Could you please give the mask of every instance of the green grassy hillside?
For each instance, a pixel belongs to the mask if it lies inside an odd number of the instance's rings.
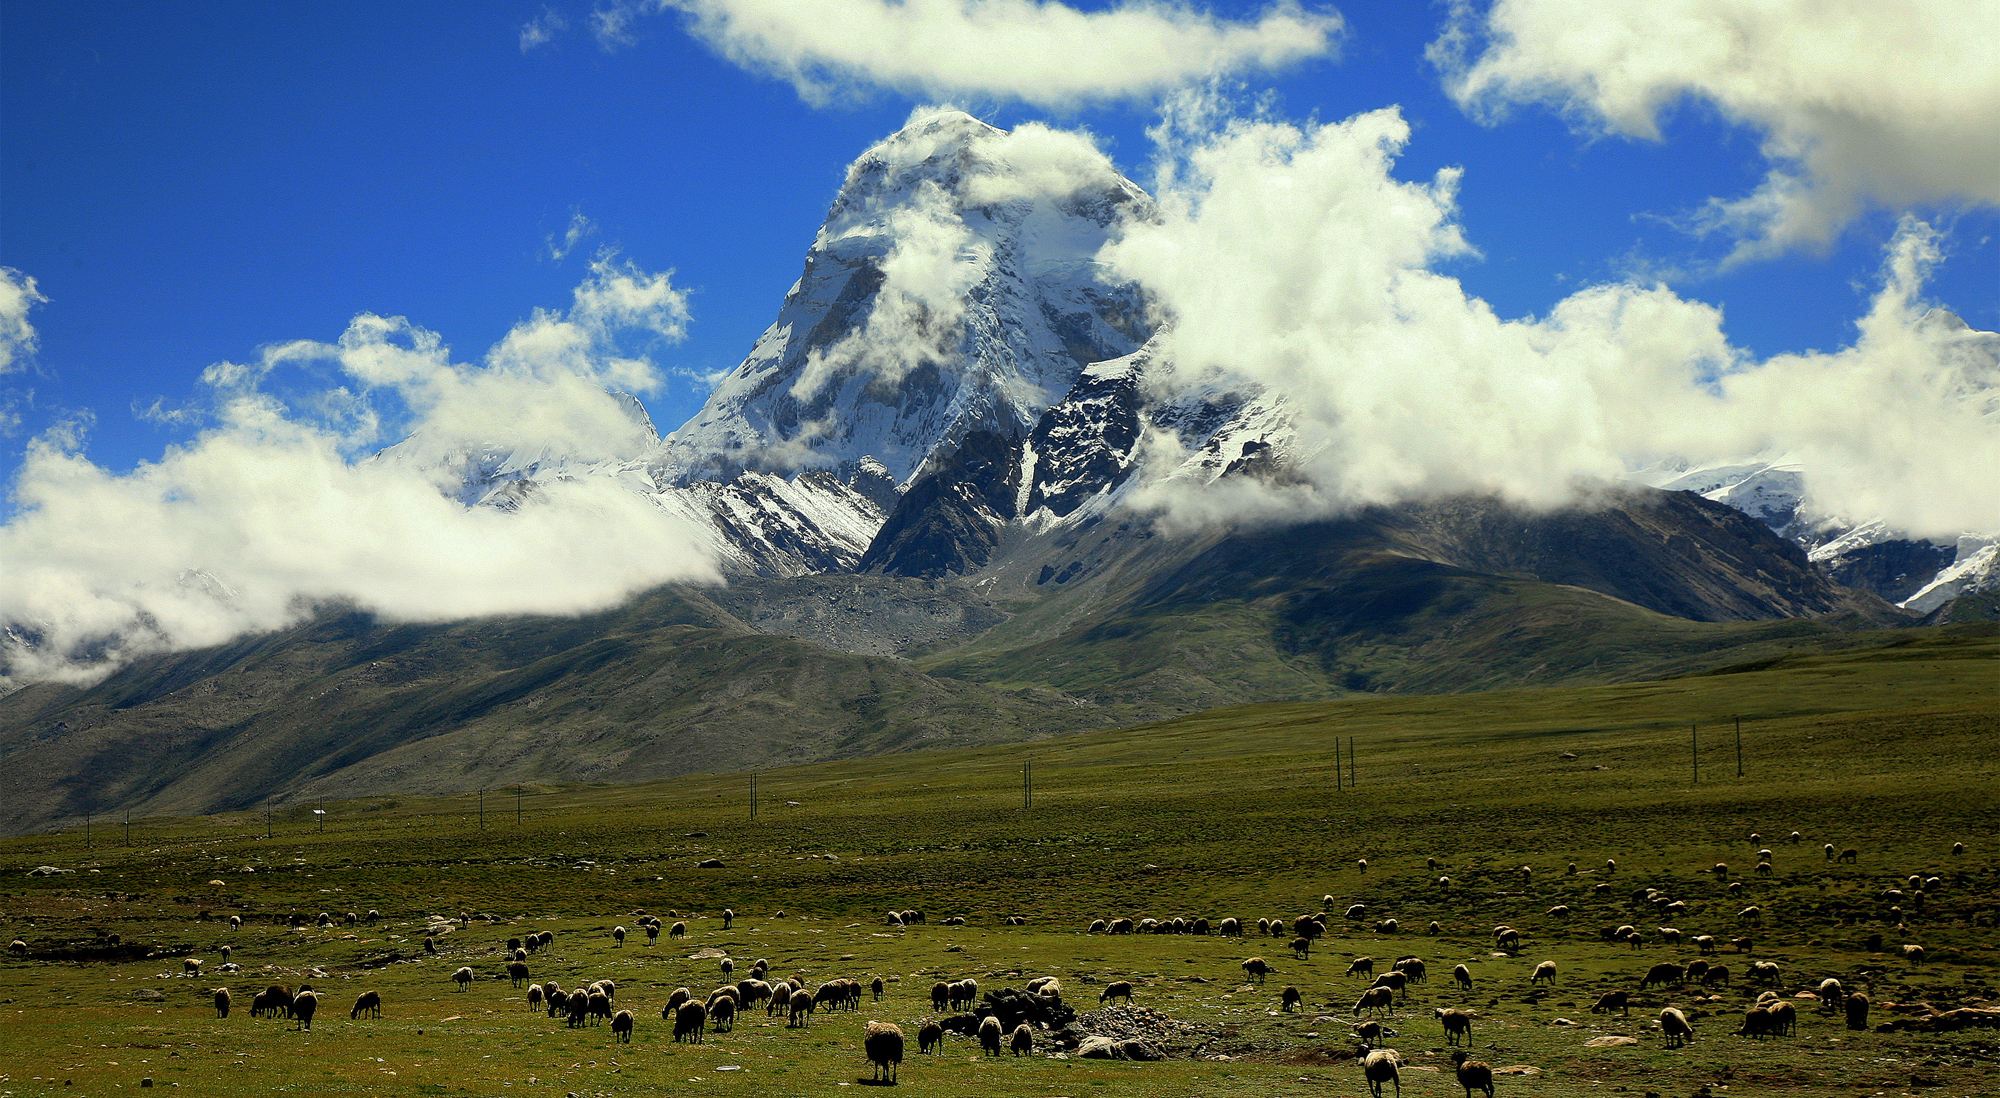
[[[260,813],[137,821],[130,847],[116,826],[0,841],[0,936],[22,938],[27,955],[0,960],[0,1088],[19,1094],[131,1092],[142,1078],[192,1094],[343,1093],[820,1093],[869,1075],[858,1045],[864,1019],[896,1020],[914,1035],[933,979],[975,976],[987,990],[1055,974],[1089,1030],[1147,1032],[1170,1056],[1159,1064],[980,1056],[967,1040],[902,1065],[903,1086],[921,1094],[1262,1095],[1362,1089],[1347,1025],[1362,981],[1342,976],[1353,956],[1422,955],[1431,973],[1389,1017],[1411,1095],[1457,1095],[1434,1007],[1472,1009],[1474,1054],[1504,1068],[1499,1093],[1541,1094],[1991,1093],[1994,1032],[1851,1032],[1800,994],[1830,975],[1873,996],[1876,1023],[1909,1022],[1930,1007],[1991,1006],[2000,966],[1992,897],[2000,892],[1999,639],[1963,628],[1905,633],[1898,645],[1764,661],[1728,672],[1621,685],[1258,706],[1020,746],[927,751],[763,772],[755,823],[738,774],[611,788],[538,788],[516,823],[511,798],[489,796],[484,831],[470,797],[334,802],[322,833],[297,809],[281,813],[268,840]],[[671,988],[720,983],[716,950],[818,979],[883,976],[887,998],[793,1031],[759,1013],[697,1048],[674,1044],[657,1012]],[[557,936],[530,968],[567,986],[609,976],[640,1020],[633,1045],[531,1014],[500,972],[504,939],[543,928]],[[1293,918],[1332,897],[1331,936],[1297,960],[1279,939],[1086,935],[1093,917]],[[1735,970],[1731,987],[1638,992],[1630,1019],[1589,1012],[1599,992],[1636,988],[1648,965],[1696,956],[1657,941],[1667,925],[1724,939],[1750,934],[1754,952],[1709,958]],[[1760,1041],[1733,1037],[1758,959],[1780,965],[1779,990],[1801,1010],[1797,1037]],[[311,1034],[246,1012],[257,986],[304,981],[329,1001]],[[614,946],[608,931],[645,910],[686,919],[687,938]],[[1650,1021],[1668,1003],[1694,1018],[1695,1044],[1666,1051]],[[275,916],[373,909],[379,924],[288,930]],[[1337,793],[1329,764],[1336,736],[1355,742],[1357,786]],[[1143,1014],[1097,1008],[1099,988],[1132,979]],[[482,916],[438,936],[439,956],[422,955],[424,928],[463,910]],[[383,993],[381,1020],[349,1021],[345,1006],[364,988]],[[1655,937],[1640,953],[1600,937],[1625,922]],[[1519,956],[1494,951],[1491,927],[1504,921],[1525,934]],[[1645,886],[1688,904],[1670,918],[1631,896]],[[1266,986],[1245,983],[1239,964],[1257,954],[1278,970]],[[888,928],[881,911],[922,907],[926,926]],[[207,990],[227,982],[238,1012],[216,1020]],[[1560,967],[1555,989],[1530,989],[1529,972],[1544,959]],[[1773,875],[1753,875],[1755,831],[1773,851]],[[1032,754],[1036,804],[1021,807],[1020,762]],[[1699,726],[1702,781],[1691,784],[1688,724]],[[1303,990],[1304,1013],[1278,1012],[1279,987]],[[1743,717],[1744,777],[1736,777],[1731,718]],[[1941,877],[1920,902],[1908,894],[1911,873]],[[1820,844],[1858,850],[1855,864],[1828,864]],[[462,964],[481,977],[463,994],[447,978]],[[185,956],[205,958],[206,976],[177,975]],[[1454,990],[1448,973],[1465,963],[1475,990]],[[1735,913],[1759,906],[1764,925],[1746,931]],[[1927,949],[1920,965],[1895,952],[1906,941]],[[226,943],[243,972],[216,973]]]

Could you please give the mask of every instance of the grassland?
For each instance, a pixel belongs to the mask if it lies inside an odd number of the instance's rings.
[[[1732,672],[1624,685],[1260,706],[1016,747],[923,752],[761,773],[759,819],[748,819],[743,775],[699,776],[643,786],[530,789],[517,823],[511,794],[488,793],[482,830],[474,797],[331,802],[323,832],[300,807],[279,814],[267,839],[262,813],[135,821],[129,847],[118,823],[0,842],[0,937],[24,939],[27,956],[0,958],[0,1094],[130,1094],[146,1078],[176,1094],[821,1094],[868,1077],[858,1038],[865,1018],[918,1022],[934,978],[974,976],[989,990],[1052,973],[1091,1026],[1099,986],[1135,980],[1139,1005],[1176,1021],[1159,1064],[1033,1057],[984,1062],[969,1041],[903,1064],[904,1089],[938,1096],[1365,1094],[1345,1022],[1362,982],[1342,977],[1351,956],[1423,955],[1432,973],[1392,1018],[1410,1095],[1458,1095],[1433,1007],[1475,1010],[1473,1053],[1503,1068],[1500,1094],[1993,1094],[2000,1031],[1853,1033],[1803,999],[1798,1037],[1758,1042],[1729,1035],[1754,992],[1742,977],[1751,960],[1776,961],[1788,997],[1832,975],[1874,997],[1878,1023],[1995,999],[2000,901],[2000,643],[1986,630],[1912,632],[1907,644],[1777,660]],[[713,949],[811,977],[885,977],[888,998],[794,1031],[758,1013],[699,1047],[675,1045],[657,1012],[671,988],[721,983]],[[1751,956],[1722,955],[1738,981],[1712,998],[1693,988],[1644,992],[1629,1019],[1588,1012],[1600,991],[1636,987],[1647,965],[1694,954],[1657,945],[1636,954],[1600,938],[1607,926],[1668,924],[1629,894],[1651,885],[1687,902],[1683,931],[1738,936],[1737,909],[1755,903],[1767,913]],[[544,928],[557,944],[530,960],[536,977],[573,984],[610,976],[641,1020],[635,1043],[616,1047],[606,1027],[569,1030],[527,1009],[501,974],[504,939]],[[1320,909],[1323,894],[1336,899],[1331,937],[1300,961],[1278,939],[1085,935],[1093,917],[1280,917]],[[328,1003],[311,1033],[247,1013],[255,988],[304,981]],[[608,931],[643,910],[688,918],[687,939],[615,947]],[[1669,1002],[1691,1012],[1699,1036],[1689,1049],[1666,1051],[1649,1021]],[[1946,882],[1896,921],[1882,892],[1921,871]],[[377,908],[376,925],[287,930],[281,916]],[[463,910],[494,916],[440,936],[438,957],[422,955],[424,927]],[[1336,791],[1330,764],[1336,736],[1356,744],[1355,786]],[[349,1021],[345,1006],[364,988],[383,994],[381,1020]],[[1489,931],[1503,921],[1525,932],[1519,956],[1495,953]],[[1259,953],[1278,971],[1264,987],[1243,983],[1239,962]],[[1752,831],[1776,851],[1774,876],[1753,876]],[[1528,972],[1543,959],[1561,968],[1556,989],[1531,992]],[[1290,982],[1305,991],[1304,1014],[1278,1014],[1278,989]],[[927,925],[892,930],[881,911],[924,908]],[[208,989],[227,983],[238,1010],[217,1020]],[[1828,865],[1821,843],[1860,850],[1856,865]],[[1701,729],[1702,776],[1691,783],[1689,724]],[[1462,962],[1475,974],[1474,992],[1453,991],[1447,973]],[[1022,758],[1034,761],[1034,807],[1021,807]],[[463,964],[482,977],[461,995],[446,977]],[[1743,718],[1744,777],[1736,777],[1732,719]],[[1638,1037],[1635,1047],[1586,1047],[1604,1034]],[[1903,941],[1927,947],[1920,966],[1893,954]],[[206,958],[207,976],[178,975],[185,956]],[[1707,871],[1728,862],[1740,896]],[[218,975],[225,942],[243,971]],[[1366,922],[1341,918],[1349,903],[1368,905]]]

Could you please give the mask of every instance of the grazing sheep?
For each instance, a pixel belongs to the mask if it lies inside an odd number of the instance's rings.
[[[752,978],[739,982],[736,987],[739,1010],[746,1010],[772,997],[772,989],[770,985],[759,979]]]
[[[727,957],[721,959],[719,967],[723,975],[728,977],[733,975],[734,967],[733,959]]]
[[[585,996],[585,1011],[590,1024],[595,1025],[602,1019],[608,1019],[611,1015],[612,996],[594,986]]]
[[[1725,965],[1717,965],[1708,969],[1702,975],[1701,980],[1703,987],[1729,986],[1731,981],[1730,969]]]
[[[1246,975],[1247,979],[1257,983],[1262,983],[1268,975],[1273,971],[1265,960],[1261,957],[1252,957],[1242,962],[1241,966]]]
[[[1365,956],[1356,958],[1352,961],[1346,973],[1350,976],[1359,974],[1369,976],[1373,976],[1374,963],[1372,957]]]
[[[1538,964],[1531,975],[1531,987],[1545,982],[1552,986],[1556,985],[1557,977],[1557,967],[1554,961],[1543,961]]]
[[[1463,964],[1456,964],[1452,974],[1454,982],[1459,988],[1468,991],[1473,990],[1473,979],[1468,967]]]
[[[669,1019],[673,1017],[681,1005],[692,1000],[692,994],[690,989],[684,986],[675,989],[670,995],[662,1011],[661,1019]]]
[[[1952,856],[1964,856],[1966,849],[1964,842],[1954,842],[1951,849]]]
[[[1625,1016],[1629,1016],[1629,992],[1622,990],[1618,990],[1601,994],[1591,1008],[1592,1013],[1609,1013],[1615,1010]]]
[[[1615,859],[1607,859],[1605,869],[1606,874],[1615,873],[1617,866]]]
[[[943,981],[937,981],[931,989],[931,998],[933,1009],[940,1012],[948,1009],[951,991],[951,985]]]
[[[428,955],[434,955],[437,951],[435,940],[434,938],[427,936],[424,940],[423,946],[424,952]]]
[[[1747,937],[1731,938],[1730,945],[1736,952],[1746,954],[1752,952],[1754,947],[1754,939]]]
[[[1697,959],[1689,962],[1685,969],[1684,979],[1688,980],[1699,981],[1709,969],[1710,964],[1707,960]]]
[[[1900,947],[1900,952],[1903,957],[1913,963],[1922,963],[1926,958],[1926,949],[1920,944],[1905,944]]]
[[[1488,1098],[1494,1098],[1494,1077],[1492,1067],[1486,1062],[1469,1060],[1467,1052],[1460,1050],[1452,1055],[1456,1077],[1464,1091],[1464,1098],[1470,1098],[1474,1089],[1480,1090]]]
[[[967,978],[953,983],[949,986],[951,1008],[970,1010],[977,1001],[979,989],[976,979]]]
[[[229,918],[229,926],[231,930],[240,930],[242,923],[241,915],[231,915]]]
[[[1132,1002],[1134,989],[1131,981],[1113,981],[1106,985],[1100,996],[1100,1004],[1119,998],[1124,999],[1128,1005]]]
[[[1851,1030],[1867,1030],[1870,1004],[1869,998],[1864,992],[1856,991],[1846,997],[1844,1005],[1847,1028]]]
[[[199,958],[184,958],[182,962],[184,974],[198,976],[205,962]]]
[[[1001,1054],[1002,1026],[997,1016],[989,1015],[980,1022],[977,1034],[983,1054],[996,1058]]]
[[[800,988],[792,992],[788,1005],[788,1027],[809,1027],[811,1016],[814,1011],[814,998],[812,993]]]
[[[1571,915],[1571,910],[1568,905],[1563,905],[1559,904],[1552,907],[1547,910],[1546,915],[1557,918],[1567,918]]]
[[[1116,935],[1125,934],[1130,934],[1134,932],[1134,922],[1128,918],[1120,918],[1113,921],[1109,927],[1109,933]]]
[[[723,921],[723,927],[725,931],[730,930],[735,914],[732,909],[726,908],[721,912],[721,917]]]
[[[1293,1011],[1295,1007],[1302,1007],[1302,994],[1296,986],[1288,985],[1281,992],[1281,1008],[1283,1012],[1289,1013]]]
[[[1396,1036],[1396,1032],[1376,1020],[1368,1020],[1349,1024],[1352,1031],[1363,1044],[1371,1046],[1383,1043],[1390,1037]]]
[[[527,1007],[531,1012],[540,1009],[544,996],[542,985],[530,985],[526,995]]]
[[[1745,1011],[1743,1022],[1737,1035],[1760,1039],[1766,1036],[1778,1034],[1781,1030],[1775,1015],[1769,1007],[1760,1004]]]
[[[1827,862],[1833,862],[1836,855],[1836,849],[1832,843],[1826,843],[1823,848],[1825,858]]]
[[[1685,982],[1686,973],[1682,966],[1676,964],[1663,962],[1652,966],[1641,982],[1640,989],[1644,990],[1656,986],[1680,986]]]
[[[634,1016],[630,1010],[621,1009],[615,1014],[610,1023],[615,1043],[630,1043],[633,1032],[635,1020]]]
[[[1841,863],[1853,864],[1858,861],[1858,849],[1854,848],[1847,848],[1839,854],[1837,861]]]
[[[1461,1038],[1469,1041],[1471,1033],[1472,1015],[1466,1011],[1450,1008],[1437,1008],[1434,1013],[1441,1023],[1446,1036],[1447,1044],[1452,1045],[1458,1044]]]
[[[1243,937],[1243,928],[1240,920],[1234,917],[1225,917],[1216,926],[1216,935],[1227,937]]]
[[[676,1010],[673,1035],[676,1042],[702,1044],[708,1016],[707,1009],[702,1003],[690,1001],[683,1004]]]
[[[1389,971],[1378,976],[1374,982],[1373,987],[1386,988],[1394,992],[1406,995],[1407,976],[1399,971]]]
[[[1673,945],[1678,945],[1682,941],[1683,932],[1677,928],[1671,927],[1657,927],[1656,931],[1662,942]]]
[[[457,985],[456,990],[462,992],[468,990],[470,983],[475,979],[473,970],[469,967],[460,967],[450,977]]]
[[[289,989],[281,985],[271,985],[253,997],[251,1012],[253,1018],[268,1014],[275,1016],[282,1014],[290,1015],[294,996]]]
[[[1061,986],[1059,980],[1055,977],[1038,977],[1028,982],[1027,988],[1030,993],[1038,995],[1046,999],[1060,1000],[1061,996]]]
[[[644,925],[645,934],[647,939],[646,943],[649,948],[655,946],[658,937],[660,933],[660,926],[656,923],[650,922]]]
[[[736,1012],[737,1002],[734,994],[715,997],[707,1006],[716,1032],[733,1031],[734,1020]]]
[[[1364,1046],[1361,1059],[1361,1067],[1372,1098],[1383,1098],[1383,1083],[1393,1083],[1394,1093],[1400,1098],[1400,1056],[1394,1050],[1388,1049],[1371,1050]]]
[[[896,1085],[896,1074],[904,1053],[904,1034],[896,1024],[872,1021],[867,1021],[864,1031],[864,1052],[872,1067],[871,1081],[892,1085]]]
[[[1718,862],[1713,865],[1710,871],[1712,875],[1719,879],[1727,879],[1729,872],[1729,868],[1726,863],[1722,863]]]
[[[1667,1047],[1675,1048],[1692,1041],[1694,1034],[1692,1028],[1684,1014],[1677,1008],[1669,1007],[1662,1010],[1660,1016],[1660,1024]]]
[[[1368,861],[1365,857],[1357,860],[1358,871],[1365,874],[1368,868]]]
[[[669,929],[669,937],[673,939],[678,939],[685,936],[687,930],[686,923],[682,921],[676,921]]]
[[[1356,903],[1348,907],[1344,913],[1346,918],[1350,920],[1359,920],[1366,917],[1367,909],[1366,905],[1361,903]]]
[[[877,976],[871,980],[870,987],[872,1001],[879,1002],[883,997],[885,989],[885,982],[881,977]]]
[[[311,989],[302,989],[292,1000],[290,1007],[291,1013],[297,1022],[299,1028],[310,1031],[311,1021],[317,1010],[317,995]]]
[[[1738,910],[1737,917],[1739,924],[1753,926],[1761,926],[1762,913],[1760,908],[1755,905]]]
[[[1374,927],[1376,933],[1389,934],[1398,933],[1399,927],[1398,920],[1391,918],[1378,921]]]
[[[1009,1038],[1009,1045],[1012,1055],[1016,1056],[1027,1055],[1032,1055],[1034,1039],[1030,1025],[1024,1022],[1016,1026]]]
[[[1510,927],[1503,926],[1496,928],[1494,934],[1497,946],[1506,951],[1513,952],[1518,950],[1520,946],[1520,935],[1518,931]]]
[[[1411,983],[1427,983],[1427,965],[1421,958],[1413,956],[1407,956],[1398,959],[1392,966],[1394,970],[1402,972]]]
[[[365,1014],[373,1018],[379,1018],[381,1014],[381,998],[379,992],[371,990],[363,993],[357,997],[350,1012],[350,1020],[355,1020]]]
[[[926,1022],[919,1028],[918,1037],[920,1054],[929,1054],[935,1050],[941,1052],[944,1035],[944,1028],[937,1021],[931,1020]]]
[[[507,967],[511,987],[519,987],[525,982],[529,980],[529,968],[524,962],[513,961]]]
[[[1821,1002],[1831,1010],[1838,1010],[1841,1006],[1844,996],[1844,989],[1837,977],[1822,980],[1817,990],[1817,995]]]
[[[231,993],[227,987],[214,989],[213,994],[213,1002],[218,1018],[227,1018],[230,1010],[231,1002]]]
[[[767,1017],[783,1012],[788,1012],[790,1008],[791,994],[798,989],[787,981],[781,980],[771,986],[771,997],[767,1007]]]
[[[1749,969],[1749,977],[1752,984],[1774,987],[1781,982],[1781,972],[1779,967],[1776,963],[1768,961],[1760,961],[1752,964]]]
[[[1716,950],[1716,940],[1712,935],[1696,935],[1692,940],[1702,954],[1713,954]]]
[[[1438,921],[1434,920],[1427,925],[1427,933],[1432,936],[1436,936],[1442,933],[1442,929],[1441,925]]]
[[[1351,1013],[1358,1014],[1380,1010],[1392,1010],[1394,1001],[1392,989],[1385,987],[1371,987],[1363,992]]]
[[[1302,960],[1309,958],[1312,941],[1310,937],[1301,936],[1293,939],[1289,946],[1297,958]]]

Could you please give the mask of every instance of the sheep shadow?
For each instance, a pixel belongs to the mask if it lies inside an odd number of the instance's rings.
[[[884,1080],[878,1078],[856,1077],[855,1084],[860,1086],[883,1087],[897,1086],[896,1081]]]

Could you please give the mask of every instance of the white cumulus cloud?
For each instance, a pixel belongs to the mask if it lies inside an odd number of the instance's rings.
[[[30,312],[35,306],[46,303],[47,298],[41,294],[35,278],[13,268],[0,267],[0,375],[19,369],[38,347],[38,335],[30,319]]]
[[[1319,126],[1239,118],[1206,132],[1160,131],[1168,157],[1157,220],[1133,223],[1102,254],[1112,268],[1147,288],[1171,324],[1160,338],[1166,387],[1237,386],[1279,397],[1293,442],[1288,479],[1210,486],[1196,477],[1163,480],[1140,500],[1186,522],[1289,518],[1453,493],[1495,494],[1533,507],[1572,504],[1648,462],[1792,454],[1809,472],[1808,505],[1820,514],[1883,519],[1909,534],[1949,538],[1968,530],[2000,530],[2000,496],[1990,485],[2000,460],[2000,337],[1967,329],[1922,301],[1924,279],[1939,252],[1930,226],[1907,219],[1890,248],[1879,293],[1844,349],[1758,359],[1730,343],[1721,311],[1656,284],[1617,282],[1580,289],[1537,316],[1504,318],[1447,272],[1471,250],[1456,214],[1457,170],[1412,182],[1392,173],[1410,128],[1394,108]],[[1154,465],[1188,456],[1156,451]]]
[[[1585,0],[1498,0],[1482,13],[1461,0],[1444,36],[1432,48],[1454,98],[1489,119],[1516,103],[1551,104],[1589,132],[1659,140],[1663,120],[1678,104],[1700,104],[1757,133],[1769,171],[1751,194],[1713,199],[1693,219],[1698,228],[1726,230],[1739,240],[1732,259],[1754,258],[1798,247],[1824,247],[1857,214],[1874,205],[1902,211],[1932,204],[2000,202],[2000,69],[1992,42],[1996,11],[1990,0],[1930,0],[1915,4],[1887,4],[1865,0],[1657,0],[1644,4],[1607,4]]]
[[[1050,106],[1145,96],[1220,73],[1276,70],[1335,50],[1343,24],[1336,11],[1283,0],[1242,21],[1221,18],[1189,5],[1158,0],[1130,0],[1091,12],[1051,0],[739,0],[647,0],[646,7],[680,9],[691,32],[737,64],[788,80],[807,101],[823,102],[854,88],[885,88],[920,95],[990,97]]]
[[[276,343],[249,363],[219,363],[205,371],[206,428],[127,473],[103,467],[85,455],[83,424],[66,424],[30,442],[13,484],[14,514],[0,530],[1,681],[95,677],[133,656],[221,643],[241,634],[284,627],[326,604],[354,605],[395,621],[436,621],[495,614],[584,612],[610,606],[647,587],[675,580],[712,581],[718,576],[705,536],[608,474],[545,479],[512,510],[464,504],[449,493],[466,453],[524,453],[536,460],[589,463],[641,457],[654,438],[619,391],[656,387],[660,371],[632,344],[680,338],[687,320],[685,296],[663,275],[600,259],[565,310],[541,310],[514,328],[477,364],[456,361],[440,336],[399,317],[358,315],[337,340]],[[409,438],[379,458],[373,446],[390,429]]]

